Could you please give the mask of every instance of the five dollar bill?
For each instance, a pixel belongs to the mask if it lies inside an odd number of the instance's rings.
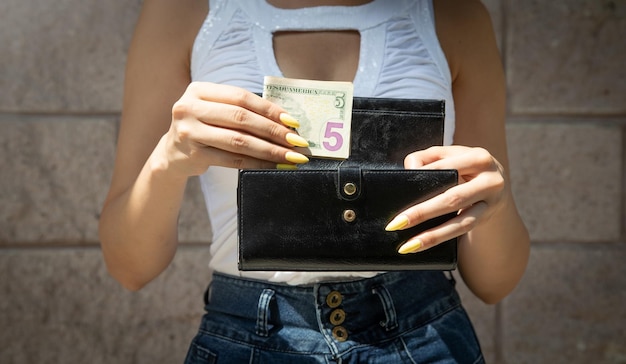
[[[297,133],[309,142],[309,148],[295,148],[303,154],[315,157],[338,159],[345,159],[349,157],[352,107],[353,95],[353,84],[349,82],[321,81],[283,78],[268,76],[264,78],[263,97],[281,106],[292,116],[300,122],[300,127],[296,129]]]

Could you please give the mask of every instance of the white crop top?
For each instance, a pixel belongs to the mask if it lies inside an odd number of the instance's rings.
[[[354,96],[437,99],[446,101],[444,144],[451,145],[454,131],[454,109],[449,68],[435,32],[432,0],[375,0],[362,6],[325,6],[296,9],[282,9],[274,7],[263,0],[209,0],[209,13],[195,40],[191,61],[191,76],[193,81],[205,81],[241,87],[253,92],[262,93],[264,75],[282,76],[273,53],[273,31],[356,30],[360,32],[361,40],[359,63],[354,82]],[[211,166],[200,178],[213,232],[210,267],[216,271],[232,275],[292,284],[306,284],[320,281],[374,276],[376,272],[240,272],[237,267],[237,217],[236,194],[238,170]]]

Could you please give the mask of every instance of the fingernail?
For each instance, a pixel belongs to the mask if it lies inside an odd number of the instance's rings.
[[[293,164],[285,164],[279,163],[281,164],[276,164],[276,169],[279,170],[297,170],[297,166]]]
[[[415,238],[413,239],[408,241],[401,246],[398,251],[399,254],[405,254],[418,252],[423,245],[423,244],[420,239]]]
[[[305,139],[298,135],[294,133],[289,133],[287,134],[286,135],[286,141],[292,145],[294,146],[301,147],[307,147],[310,145],[309,144],[306,139]]]
[[[404,215],[397,215],[385,228],[386,231],[394,231],[399,230],[407,226],[409,222],[408,216]]]
[[[287,126],[294,128],[298,128],[300,127],[300,123],[295,118],[290,115],[286,113],[281,113],[279,116],[279,120],[284,124]]]
[[[299,164],[303,164],[309,162],[308,158],[302,154],[295,152],[291,152],[291,151],[286,153],[285,158],[288,161],[292,163]]]

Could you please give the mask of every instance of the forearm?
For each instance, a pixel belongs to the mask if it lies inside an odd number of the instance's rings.
[[[166,268],[173,258],[177,244],[177,223],[187,178],[169,173],[167,167],[157,155],[158,147],[148,159],[133,184],[121,194],[109,198],[105,204],[100,221],[100,236],[103,253],[110,274],[126,287],[133,290],[140,288],[154,278]]]
[[[459,271],[469,289],[478,297],[488,303],[497,303],[512,291],[522,277],[527,264],[529,253],[529,238],[528,233],[516,209],[511,196],[509,195],[509,202],[487,220],[460,238],[459,251]]]

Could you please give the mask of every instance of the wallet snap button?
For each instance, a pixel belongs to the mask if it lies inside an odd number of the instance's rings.
[[[326,300],[327,305],[331,308],[335,308],[342,304],[342,294],[337,291],[332,291],[327,295]]]
[[[338,308],[338,309],[333,310],[330,315],[330,320],[331,324],[335,325],[339,325],[343,323],[344,322],[346,318],[346,314],[344,310]]]
[[[345,184],[343,189],[345,194],[349,196],[350,196],[354,195],[357,191],[357,187],[354,183],[350,182],[349,182]]]
[[[353,222],[356,218],[356,213],[354,210],[348,209],[343,211],[343,220],[347,222]]]
[[[342,342],[346,341],[348,337],[348,333],[346,329],[341,326],[337,326],[333,328],[332,333],[333,336],[337,341]]]

